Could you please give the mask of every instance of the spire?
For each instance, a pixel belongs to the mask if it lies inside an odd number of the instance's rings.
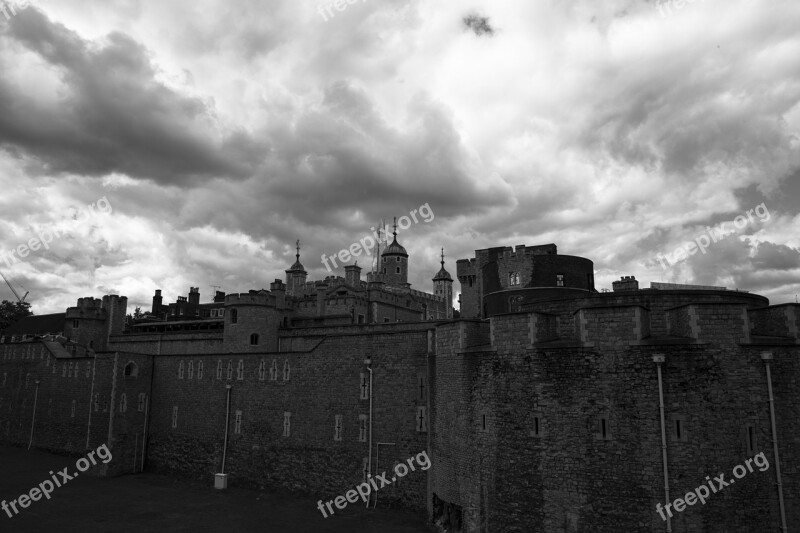
[[[294,272],[296,271],[305,273],[306,272],[304,268],[299,259],[300,255],[300,243],[299,238],[296,242],[296,260],[294,264],[285,272]]]
[[[439,281],[446,281],[453,282],[451,275],[447,271],[444,266],[444,251],[442,247],[441,252],[441,268],[440,270],[433,279],[434,282]]]
[[[395,215],[394,219],[393,230],[393,235],[396,242],[397,228],[397,218]]]

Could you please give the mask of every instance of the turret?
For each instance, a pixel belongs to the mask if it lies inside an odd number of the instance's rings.
[[[441,256],[441,267],[433,279],[434,291],[434,295],[435,295],[444,299],[445,309],[444,308],[445,318],[453,318],[452,297],[453,299],[453,280],[451,276],[444,266],[444,253],[442,247]]]
[[[408,272],[408,254],[405,248],[398,243],[396,238],[397,232],[397,224],[395,219],[392,242],[381,255],[380,271],[383,275],[383,280],[386,282],[387,286],[408,288],[411,285],[407,282]]]
[[[296,262],[286,271],[286,277],[287,293],[291,295],[301,295],[306,282],[307,273],[299,260],[300,241],[296,240]]]

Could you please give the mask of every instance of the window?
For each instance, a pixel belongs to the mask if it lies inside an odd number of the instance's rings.
[[[140,393],[138,396],[138,400],[137,411],[140,412],[144,412],[145,408],[145,403],[146,397],[145,393]]]
[[[290,368],[288,360],[285,360],[283,372],[283,378],[284,382],[289,380],[290,372]]]
[[[259,343],[259,335],[255,333],[252,333],[250,337],[250,345],[258,345]]]
[[[243,380],[244,376],[244,363],[242,359],[240,359],[238,363],[237,372],[237,380]]]
[[[213,319],[213,317],[217,317],[217,310],[215,309],[211,309],[210,311],[210,315]]]
[[[30,373],[27,373],[26,376],[25,382],[25,386],[26,390],[29,386],[30,380]]]
[[[682,415],[670,415],[671,427],[671,440],[675,442],[688,442],[688,438],[686,421],[686,417]]]
[[[368,458],[364,457],[362,463],[362,467],[363,481],[367,482],[369,471],[369,462]]]
[[[426,375],[418,375],[417,378],[418,383],[417,388],[419,393],[418,400],[426,400]]]
[[[237,324],[238,322],[238,310],[236,309],[232,309],[230,316],[231,320],[231,324]]]
[[[522,301],[522,296],[511,296],[509,299],[509,312],[516,312],[520,311],[520,305]]]
[[[125,393],[122,393],[120,397],[120,405],[119,409],[120,413],[125,413],[127,410],[127,397]]]
[[[565,286],[564,285],[564,275],[562,274],[556,274],[556,286],[561,287]]]
[[[745,425],[744,430],[745,442],[747,453],[747,455],[754,455],[758,449],[757,446],[756,431],[755,426],[753,423]]]
[[[277,379],[277,365],[276,360],[273,360],[272,367],[271,365],[270,372],[270,380],[276,381]]]
[[[72,361],[71,363],[70,361],[68,368],[67,377],[72,377],[73,365]]]
[[[263,381],[264,379],[265,381],[266,371],[266,362],[262,359],[259,365],[259,370],[258,372],[259,376],[259,380]]]
[[[401,259],[398,255],[396,258],[396,262],[400,262],[401,260]]]
[[[198,376],[198,380],[202,380],[203,376],[204,367],[204,363],[202,360],[198,361],[198,367],[197,372]]]
[[[422,406],[418,406],[416,414],[416,424],[417,432],[427,432],[427,428],[428,424],[427,416],[426,407]]]
[[[510,272],[509,275],[509,285],[512,286],[516,286],[520,285],[520,277],[519,272]]]
[[[290,412],[284,412],[283,437],[290,437],[291,422],[290,420],[291,414]]]
[[[595,440],[611,440],[610,418],[606,413],[595,418]]]
[[[342,441],[342,415],[335,415],[334,434],[334,441]]]
[[[235,421],[234,434],[241,434],[242,412],[241,410],[236,410],[235,415]]]
[[[227,380],[231,380],[232,378],[232,361],[229,360],[227,367]]]
[[[74,319],[73,321],[73,325],[72,325],[74,329],[80,328],[79,327],[79,321],[78,319]]]
[[[544,436],[543,425],[543,417],[541,412],[534,412],[530,432],[530,436],[535,437],[540,437]]]
[[[387,322],[390,322],[390,319],[385,317],[384,320],[385,324]]]
[[[358,322],[359,324],[363,324],[365,321],[365,315],[363,314],[358,314]]]
[[[179,362],[178,373],[178,379],[183,379],[184,377],[184,363],[182,360]]]
[[[172,427],[173,429],[177,428],[178,408],[177,406],[173,406],[172,419]]]
[[[95,412],[98,412],[99,410],[99,394],[95,394],[94,403],[94,408]]]
[[[194,363],[191,359],[188,363],[188,366],[187,379],[191,380],[194,376]]]
[[[360,399],[365,400],[369,399],[369,377],[368,373],[360,373]]]
[[[367,442],[367,423],[368,419],[367,415],[361,414],[363,415],[359,415],[359,442]]]
[[[89,378],[91,373],[91,363],[88,361],[87,360],[86,366],[86,370],[85,372],[86,378]]]
[[[400,271],[400,267],[396,267],[396,274],[400,274],[401,273]]]
[[[76,405],[76,400],[72,400],[71,405],[71,418],[73,418],[75,417]]]
[[[481,416],[481,430],[485,432],[487,429],[487,417],[485,413],[484,412]]]
[[[222,376],[222,361],[220,360],[218,360],[217,371],[216,378],[217,380],[221,380]]]

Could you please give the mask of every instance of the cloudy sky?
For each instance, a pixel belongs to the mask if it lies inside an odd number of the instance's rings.
[[[444,246],[449,270],[455,277],[455,259],[472,257],[474,249],[505,245],[557,243],[559,252],[593,259],[598,289],[625,275],[635,275],[644,288],[652,281],[721,285],[762,293],[774,303],[794,301],[800,286],[800,4],[790,0],[712,0],[658,4],[649,0],[412,0],[357,0],[326,8],[328,0],[174,0],[37,0],[0,15],[0,250],[4,255],[43,232],[59,232],[50,244],[0,269],[28,294],[35,313],[61,312],[79,297],[117,293],[148,310],[155,288],[170,302],[196,285],[207,302],[215,284],[230,293],[266,287],[294,262],[294,240],[302,240],[301,259],[313,280],[328,274],[320,260],[364,237],[381,218],[391,221],[427,203],[435,216],[401,231],[398,238],[411,254],[410,280],[416,289],[429,290]],[[727,221],[728,235],[691,254],[675,252]],[[0,299],[14,299],[3,283]],[[362,255],[358,263],[367,270],[371,259]]]

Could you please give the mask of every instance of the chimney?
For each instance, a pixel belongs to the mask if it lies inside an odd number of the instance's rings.
[[[226,293],[223,291],[216,291],[213,301],[215,303],[224,303],[225,301],[225,297]]]
[[[271,293],[275,296],[276,300],[276,309],[282,309],[286,307],[285,301],[286,291],[286,285],[279,279],[275,279],[275,281],[270,284],[270,289]]]
[[[156,290],[153,299],[152,308],[151,312],[156,316],[160,316],[161,312],[162,301],[161,290]]]
[[[639,286],[637,281],[634,276],[622,276],[620,280],[612,282],[613,292],[628,291],[632,291],[639,290]]]
[[[353,287],[357,287],[360,285],[361,279],[360,277],[362,269],[356,265],[349,265],[345,267],[346,276],[345,274],[346,283]]]
[[[327,284],[321,283],[316,285],[317,295],[317,316],[321,317],[325,315],[325,299],[328,287]]]
[[[189,304],[199,305],[200,299],[199,287],[190,287],[190,290],[188,300]]]

